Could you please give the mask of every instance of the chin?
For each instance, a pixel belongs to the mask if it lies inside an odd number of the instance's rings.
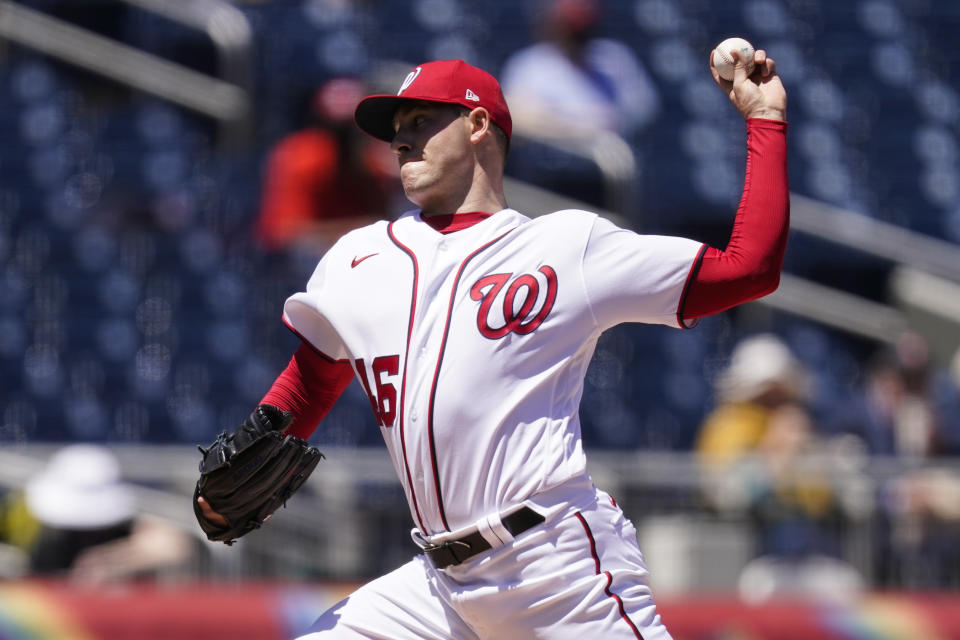
[[[401,175],[401,185],[408,199],[415,202],[415,199],[419,193],[423,190],[422,179],[420,176],[416,175],[411,172],[406,174],[402,172]]]
[[[426,208],[431,199],[431,190],[415,183],[409,184],[404,183],[403,187],[406,198],[412,203],[421,208]]]
[[[420,207],[423,199],[422,194],[412,185],[403,184],[403,188],[405,196],[410,202]]]

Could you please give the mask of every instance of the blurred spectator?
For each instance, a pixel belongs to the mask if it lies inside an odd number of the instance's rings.
[[[744,485],[748,501],[748,512],[753,521],[756,533],[756,554],[763,556],[802,558],[815,555],[841,555],[839,529],[841,514],[823,457],[817,458],[823,451],[808,412],[798,404],[787,404],[771,413],[765,432],[753,455],[746,458],[732,474]]]
[[[638,137],[659,113],[660,103],[657,88],[632,49],[620,42],[596,36],[602,10],[601,0],[536,0],[538,9],[531,22],[538,28],[534,36],[537,42],[517,51],[506,60],[500,74],[503,90],[511,111],[515,131],[524,135],[514,137],[506,173],[514,178],[589,204],[611,210],[628,218],[634,226],[641,224],[637,202],[642,183],[641,175],[623,176],[612,182],[608,165],[613,157],[618,164],[638,161]]]
[[[76,580],[97,584],[114,580],[147,576],[170,569],[184,568],[193,560],[197,547],[192,536],[161,520],[138,515],[132,487],[121,480],[118,461],[108,449],[91,445],[70,445],[56,452],[42,471],[28,481],[23,492],[6,496],[0,516],[0,533],[8,547],[20,548],[27,561],[23,567],[25,573],[38,576],[66,576]]]
[[[555,136],[562,132],[569,134],[572,123],[578,123],[586,130],[608,130],[629,138],[653,120],[660,108],[659,96],[655,85],[634,52],[624,44],[595,35],[602,8],[600,0],[547,0],[542,15],[533,21],[542,29],[535,36],[540,41],[514,53],[504,64],[501,75],[503,91],[510,106],[515,128]]]
[[[881,350],[868,365],[865,383],[861,396],[834,418],[831,429],[838,434],[851,434],[861,439],[869,454],[920,458],[951,452],[951,439],[937,406],[933,383],[937,376],[931,361],[929,346],[923,337],[915,333],[905,333],[892,348]],[[943,391],[941,404],[947,402],[947,391]]]
[[[954,469],[936,467],[936,457],[960,453],[957,411],[960,406],[960,353],[948,371],[941,371],[934,365],[928,343],[917,333],[905,333],[892,348],[882,350],[871,362],[863,395],[838,424],[840,432],[854,435],[861,440],[870,454],[894,456],[908,463],[901,472],[882,483],[879,488],[879,510],[874,531],[876,549],[874,579],[877,585],[916,588],[955,588],[960,585],[960,548],[957,544],[960,534],[960,474]],[[920,467],[913,463],[922,459],[927,463]]]
[[[940,420],[937,435],[938,451],[943,454],[953,456],[960,456],[960,347],[954,354],[948,368],[935,376],[933,392],[936,412]]]
[[[876,581],[881,586],[897,585],[909,588],[960,588],[960,509],[960,474],[954,469],[929,467],[908,471],[886,483],[883,488],[883,535],[878,537],[877,571]]]
[[[700,431],[695,447],[701,461],[709,470],[718,472],[744,454],[756,449],[763,439],[771,422],[780,410],[795,412],[797,404],[807,398],[809,391],[808,375],[800,363],[780,339],[770,334],[761,334],[744,339],[735,347],[728,367],[720,373],[715,382],[717,406],[707,417]]]
[[[762,334],[744,339],[734,350],[730,364],[716,379],[718,406],[706,419],[697,443],[697,453],[703,467],[707,498],[718,510],[746,515],[753,523],[755,535],[755,555],[759,557],[788,559],[798,567],[810,561],[820,568],[834,563],[823,559],[840,555],[840,507],[822,458],[822,444],[806,405],[809,394],[808,374],[786,345],[777,336]]]
[[[267,250],[298,249],[315,257],[323,253],[344,233],[388,216],[396,194],[396,162],[388,150],[353,125],[353,112],[357,102],[370,92],[359,80],[338,78],[329,81],[314,93],[309,109],[308,126],[281,139],[271,150],[267,162],[260,214],[256,229],[257,239]]]

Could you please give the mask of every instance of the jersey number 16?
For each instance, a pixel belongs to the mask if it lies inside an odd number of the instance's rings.
[[[380,426],[389,427],[393,425],[397,409],[397,391],[393,384],[384,380],[384,377],[396,376],[399,371],[399,355],[392,355],[388,356],[379,356],[373,359],[371,367],[376,393],[373,392],[368,378],[366,364],[362,358],[355,361],[356,369],[365,392],[369,399],[375,416]]]

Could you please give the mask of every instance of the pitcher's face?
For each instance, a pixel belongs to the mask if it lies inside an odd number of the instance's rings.
[[[425,102],[418,102],[399,107],[394,117],[395,134],[390,147],[398,157],[402,185],[408,199],[422,208],[425,213],[454,213],[445,209],[447,202],[468,190],[472,181],[476,159],[470,139],[471,125],[463,109],[455,105]]]

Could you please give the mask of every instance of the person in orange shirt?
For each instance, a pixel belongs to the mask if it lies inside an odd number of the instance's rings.
[[[268,155],[260,212],[255,229],[257,241],[265,250],[278,251],[296,248],[315,255],[323,254],[343,233],[387,217],[397,190],[395,161],[389,152],[368,141],[353,123],[353,107],[368,91],[364,84],[354,79],[338,78],[329,81],[315,92],[310,106],[309,126],[286,136],[275,145]]]

